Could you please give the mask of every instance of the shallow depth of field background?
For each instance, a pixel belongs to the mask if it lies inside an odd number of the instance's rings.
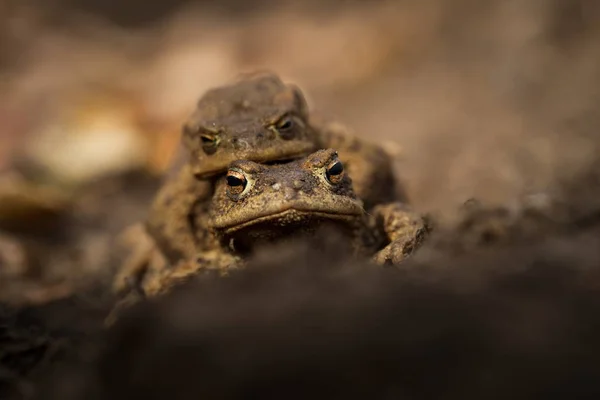
[[[397,170],[414,208],[445,213],[472,195],[497,204],[512,203],[520,194],[544,190],[585,168],[598,154],[600,115],[600,4],[582,0],[539,0],[303,1],[197,1],[3,0],[0,7],[0,227],[30,235],[42,225],[39,215],[67,212],[67,223],[78,227],[68,240],[53,239],[72,250],[75,236],[79,254],[44,256],[30,276],[43,274],[69,259],[70,267],[56,267],[58,277],[72,274],[83,265],[94,265],[93,270],[103,270],[107,253],[115,253],[110,240],[128,224],[141,219],[177,146],[181,124],[205,89],[229,82],[243,71],[270,69],[304,89],[311,108],[338,118],[358,135],[384,144],[397,155]],[[40,237],[47,249],[55,249],[49,238],[70,230],[52,221]],[[111,178],[128,175],[126,183],[111,184]],[[58,293],[69,292],[59,284]]]
[[[0,108],[2,139],[1,164],[5,170],[22,151],[37,157],[51,169],[80,170],[55,172],[77,178],[92,169],[125,168],[140,162],[161,170],[177,137],[180,124],[205,89],[228,82],[240,72],[260,68],[272,69],[304,89],[312,107],[330,113],[372,141],[396,141],[401,151],[399,170],[414,203],[427,209],[473,194],[503,201],[524,190],[533,190],[578,167],[596,152],[592,145],[598,120],[600,43],[599,6],[587,1],[540,0],[478,1],[332,1],[316,2],[223,1],[217,6],[207,1],[179,1],[175,2],[67,0],[39,1],[3,2]]]

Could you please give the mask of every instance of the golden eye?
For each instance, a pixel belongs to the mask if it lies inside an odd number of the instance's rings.
[[[344,167],[342,162],[338,160],[335,160],[326,168],[325,173],[327,179],[330,183],[335,184],[339,183],[343,177]]]
[[[243,193],[247,186],[248,182],[245,176],[241,173],[237,171],[233,170],[229,170],[226,176],[227,188],[227,192],[228,196],[234,200],[238,200],[240,195]]]

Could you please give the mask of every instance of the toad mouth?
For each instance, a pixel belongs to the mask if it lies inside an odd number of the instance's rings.
[[[217,230],[228,234],[266,222],[279,220],[283,223],[290,224],[306,222],[311,220],[320,219],[325,221],[328,220],[351,220],[356,218],[362,214],[357,211],[351,212],[342,212],[322,211],[294,206],[289,206],[272,213],[267,213],[233,224],[214,226]]]

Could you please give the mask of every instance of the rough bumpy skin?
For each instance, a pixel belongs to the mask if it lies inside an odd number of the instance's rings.
[[[268,166],[245,160],[232,163],[225,178],[218,181],[209,215],[208,226],[223,243],[238,251],[244,248],[252,246],[263,240],[275,239],[299,232],[312,231],[323,224],[336,225],[336,229],[346,229],[351,238],[355,238],[364,227],[362,225],[365,214],[362,201],[357,198],[352,188],[352,181],[345,172],[335,150],[328,149],[318,151],[303,159],[283,164]],[[236,182],[239,186],[230,186]]]
[[[272,73],[262,72],[246,75],[232,84],[209,90],[199,101],[195,111],[184,125],[182,143],[190,157],[188,161],[172,178],[168,180],[155,198],[146,225],[147,229],[169,262],[174,263],[193,257],[196,252],[203,249],[202,245],[207,234],[196,221],[206,209],[213,193],[215,180],[224,173],[231,162],[243,159],[260,163],[287,161],[305,156],[317,149],[336,148],[354,182],[355,191],[364,203],[365,209],[369,210],[375,205],[395,200],[396,190],[391,159],[382,148],[363,142],[348,134],[342,125],[309,115],[303,94],[295,85],[284,84],[278,76]]]

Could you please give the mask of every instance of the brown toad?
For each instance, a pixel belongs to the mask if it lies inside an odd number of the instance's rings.
[[[374,207],[371,213],[365,213],[362,200],[357,197],[352,188],[352,181],[334,149],[324,149],[316,152],[304,158],[283,164],[265,165],[246,160],[239,160],[231,163],[226,175],[217,180],[211,204],[196,222],[200,228],[210,233],[202,245],[203,251],[198,253],[194,259],[183,260],[171,265],[154,252],[154,263],[144,276],[139,277],[141,291],[147,295],[162,293],[176,282],[201,270],[225,270],[241,265],[246,255],[259,245],[269,242],[293,238],[299,235],[309,236],[323,229],[333,229],[344,234],[357,256],[374,256],[374,262],[381,264],[398,264],[420,245],[427,232],[427,227],[424,220],[401,203],[391,203]]]
[[[214,190],[215,180],[222,176],[231,162],[241,159],[262,163],[279,162],[298,158],[318,149],[333,147],[339,150],[341,158],[353,179],[356,192],[363,201],[368,211],[376,204],[392,201],[397,197],[391,157],[380,147],[367,143],[345,133],[341,125],[328,122],[323,119],[309,117],[307,105],[302,93],[295,85],[285,84],[273,73],[263,72],[245,75],[235,83],[209,90],[199,101],[195,111],[184,125],[182,143],[190,158],[179,170],[177,174],[166,182],[155,198],[146,225],[148,231],[169,262],[174,263],[194,256],[210,234],[195,223],[199,215],[206,210]]]
[[[365,213],[362,202],[353,191],[351,180],[344,171],[344,167],[335,150],[329,149],[318,151],[302,159],[283,164],[265,165],[246,160],[239,160],[231,164],[225,177],[217,182],[207,224],[209,230],[220,240],[221,244],[236,252],[246,253],[261,243],[302,234],[311,234],[324,225],[334,226],[336,230],[343,230],[352,242],[361,245],[369,231],[364,229],[363,220]],[[371,235],[370,245],[377,245],[376,235]],[[358,252],[366,246],[356,246]]]

